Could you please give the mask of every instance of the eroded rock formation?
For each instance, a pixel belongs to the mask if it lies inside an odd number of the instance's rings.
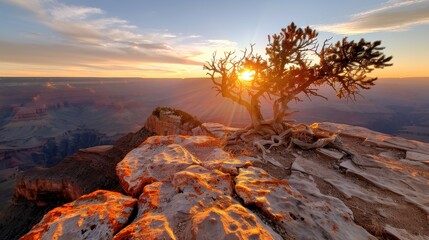
[[[147,119],[145,124],[145,128],[157,135],[193,135],[193,132],[197,131],[201,131],[200,128],[201,123],[194,117],[187,113],[180,110],[175,109],[167,107],[157,107]]]
[[[52,210],[44,216],[40,223],[34,226],[30,232],[22,237],[21,240],[46,239],[111,239],[115,233],[119,231],[127,222],[133,210],[137,200],[131,197],[123,195],[119,193],[102,190],[98,190],[87,195],[82,196],[75,201],[56,208]]]
[[[293,187],[285,180],[276,179],[260,168],[252,167],[252,158],[237,159],[221,148],[219,140],[206,136],[176,136],[156,136],[148,138],[144,143],[127,154],[123,160],[117,164],[116,170],[125,191],[130,195],[139,196],[138,205],[138,213],[131,223],[116,234],[114,239],[140,239],[144,238],[155,239],[228,239],[232,238],[243,239],[280,239],[284,238],[311,239],[317,238],[340,239],[348,238],[367,239],[374,238],[365,229],[354,223],[352,211],[338,199],[326,195],[305,189],[301,192]],[[312,180],[302,178],[299,182],[310,188],[318,189]]]
[[[120,190],[117,176],[115,173],[116,164],[131,150],[144,141],[151,133],[143,128],[139,132],[127,135],[122,138],[113,146],[105,146],[83,149],[75,154],[66,158],[59,164],[51,168],[36,168],[26,172],[18,179],[15,190],[15,200],[23,199],[37,202],[41,204],[58,200],[72,201],[78,198],[83,194],[87,194],[98,189]]]

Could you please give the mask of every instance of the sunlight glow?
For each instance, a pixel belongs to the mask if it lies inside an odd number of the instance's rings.
[[[248,69],[245,70],[241,72],[240,71],[239,78],[240,80],[245,82],[249,82],[253,80],[254,79],[255,71],[253,70],[246,70]]]

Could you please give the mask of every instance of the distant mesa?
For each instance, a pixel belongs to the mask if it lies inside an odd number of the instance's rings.
[[[15,113],[12,119],[12,121],[25,121],[41,119],[45,116],[47,115],[46,110],[46,106],[24,106],[20,107],[16,107],[13,109]]]
[[[209,122],[203,123],[198,120],[197,117],[191,115],[183,111],[168,107],[157,107],[147,119],[145,124],[145,128],[157,135],[206,135],[222,139],[228,135],[240,129],[240,128],[229,127],[219,123]]]
[[[201,126],[201,122],[197,120],[197,118],[183,111],[168,107],[157,107],[148,118],[145,124],[145,128],[157,135],[171,135],[175,134],[184,135],[193,135],[193,131]]]

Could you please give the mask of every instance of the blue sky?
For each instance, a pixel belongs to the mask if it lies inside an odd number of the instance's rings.
[[[245,48],[255,42],[256,49],[262,53],[267,41],[267,35],[275,33],[293,21],[299,26],[312,26],[320,31],[320,40],[333,36],[333,41],[341,38],[346,35],[353,39],[382,40],[386,54],[394,56],[394,67],[375,73],[382,77],[429,76],[429,48],[427,44],[429,37],[429,0],[383,0],[339,1],[335,0],[319,1],[314,0],[288,1],[273,0],[265,1],[250,0],[194,1],[136,1],[92,0],[88,1],[52,0],[0,0],[0,76],[57,76],[142,77],[203,77],[202,63],[210,59],[211,52]]]

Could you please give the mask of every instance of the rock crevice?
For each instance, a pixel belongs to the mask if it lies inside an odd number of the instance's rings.
[[[284,171],[281,167],[264,165],[255,158],[234,155],[223,148],[219,139],[207,136],[187,136],[175,135],[150,137],[127,154],[116,166],[116,173],[124,191],[128,196],[112,192],[94,193],[86,195],[71,203],[60,207],[70,212],[79,212],[83,223],[101,220],[90,216],[86,200],[95,201],[105,207],[112,195],[136,205],[128,204],[127,216],[113,216],[109,224],[102,220],[107,239],[375,239],[385,237],[404,239],[425,239],[429,234],[427,223],[428,191],[424,187],[429,178],[421,153],[427,145],[383,137],[380,141],[403,146],[392,150],[392,145],[375,148],[362,143],[361,128],[354,131],[341,125],[340,130],[345,132],[343,145],[353,153],[353,161],[340,153],[328,149],[315,151],[297,151],[282,158],[278,157],[280,165],[292,164],[290,174],[283,179],[274,177],[276,169]],[[25,236],[52,236],[51,226],[67,226],[69,234],[79,234],[80,229],[69,222],[59,209],[54,209],[37,225]],[[325,123],[322,125],[312,125],[315,131],[339,132],[338,126]],[[397,214],[416,217],[412,226],[401,221]],[[408,154],[408,159],[400,159],[406,155],[397,151],[404,151],[405,147],[420,154]],[[273,157],[286,149],[272,149],[271,153]],[[379,139],[376,133],[368,130],[365,134],[371,134],[372,139]],[[89,226],[88,234],[95,234],[95,227]],[[108,209],[120,209],[121,202]],[[290,155],[291,163],[285,162]]]

